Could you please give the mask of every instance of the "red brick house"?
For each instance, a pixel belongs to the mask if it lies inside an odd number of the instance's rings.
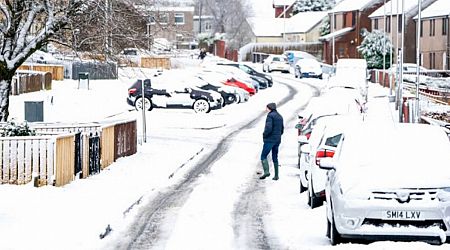
[[[331,30],[330,34],[320,37],[319,40],[322,41],[324,48],[324,61],[329,64],[333,64],[340,58],[361,58],[361,54],[357,51],[357,47],[361,44],[363,37],[362,35],[365,30],[371,31],[371,23],[369,17],[369,15],[382,5],[385,2],[382,0],[341,0],[329,13]],[[333,37],[334,39],[334,50],[335,54],[333,63]]]

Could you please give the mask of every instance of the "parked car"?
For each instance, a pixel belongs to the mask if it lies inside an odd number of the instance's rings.
[[[273,71],[280,71],[285,73],[289,73],[290,71],[290,66],[286,56],[282,55],[269,55],[263,62],[263,72],[269,72],[269,73]]]
[[[225,86],[223,85],[221,86],[205,80],[200,76],[196,76],[192,81],[193,86],[197,87],[203,90],[215,91],[221,95],[224,101],[223,106],[231,104],[236,102],[237,98],[237,97],[234,90],[230,89],[229,90],[229,86]]]
[[[333,245],[352,239],[379,240],[429,240],[440,243],[446,242],[450,234],[450,170],[450,143],[444,131],[438,126],[419,124],[396,123],[381,128],[380,124],[358,126],[353,126],[344,133],[333,157],[322,159],[319,164],[320,168],[328,170],[328,179],[326,187],[327,234]]]
[[[219,86],[226,91],[228,91],[234,93],[236,97],[236,103],[240,103],[249,101],[250,96],[249,92],[242,88],[236,86],[232,86],[226,83],[228,80],[227,75],[222,73],[216,72],[206,72],[202,71],[197,73],[197,76],[205,81],[214,85]]]
[[[362,115],[363,110],[358,101],[358,96],[354,92],[342,90],[337,90],[335,91],[326,93],[318,97],[313,97],[305,108],[298,116],[299,120],[296,126],[298,130],[298,136],[304,135],[308,140],[318,120],[325,117],[340,115]],[[301,164],[302,150],[303,141],[299,141],[298,146],[298,163],[299,169]]]
[[[316,59],[316,57],[309,53],[304,51],[288,50],[282,54],[286,56],[291,66],[294,67],[298,60],[299,60],[307,58],[312,59]]]
[[[244,82],[250,85],[254,88],[257,93],[260,88],[260,84],[258,80],[255,80],[255,77],[252,77],[246,73],[239,69],[235,67],[233,67],[217,64],[219,65],[213,66],[219,71],[227,72],[233,76],[233,78],[241,82]]]
[[[248,92],[250,96],[256,94],[256,90],[252,83],[247,80],[249,79],[242,79],[239,75],[235,75],[232,73],[222,68],[226,66],[222,66],[221,68],[215,67],[210,67],[202,69],[202,72],[208,72],[216,74],[220,74],[224,75],[226,80],[225,80],[224,84],[230,86],[238,87],[243,89]]]
[[[294,67],[294,74],[296,78],[308,77],[311,78],[317,78],[322,79],[323,74],[321,64],[316,59],[304,58],[306,59],[302,59],[298,60]]]
[[[133,106],[138,110],[142,110],[143,106],[142,85],[142,81],[144,81],[144,90],[145,106],[147,110],[151,110],[154,108],[191,108],[197,113],[207,113],[212,110],[221,108],[224,101],[220,94],[216,92],[203,90],[193,87],[184,87],[183,84],[170,84],[165,88],[155,88],[153,87],[150,79],[137,79],[128,90],[128,94],[127,103],[132,106]]]
[[[272,87],[273,85],[273,81],[272,77],[266,74],[257,71],[253,68],[245,64],[241,63],[218,63],[218,65],[232,66],[240,69],[251,76],[252,77],[259,82],[261,88],[264,89],[262,88]]]
[[[308,191],[307,201],[309,206],[313,208],[321,206],[325,200],[325,186],[327,178],[327,171],[319,168],[319,163],[322,158],[329,157],[333,157],[336,147],[337,147],[343,132],[344,125],[353,122],[358,122],[362,121],[362,116],[344,115],[333,115],[318,118],[309,139],[304,135],[299,136],[299,141],[302,145],[300,161],[300,192]]]

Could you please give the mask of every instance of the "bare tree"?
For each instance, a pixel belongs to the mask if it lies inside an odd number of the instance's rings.
[[[37,50],[41,48],[49,42],[53,37],[57,37],[70,22],[71,18],[82,12],[84,8],[82,0],[0,0],[0,121],[7,121],[9,114],[9,97],[11,90],[12,79],[18,67],[30,56]]]
[[[249,33],[245,24],[246,18],[249,14],[249,9],[245,0],[198,0],[203,1],[203,5],[205,6],[208,13],[214,17],[214,33],[226,33],[227,40],[229,41],[229,46],[233,48],[238,48],[249,41],[248,35]]]

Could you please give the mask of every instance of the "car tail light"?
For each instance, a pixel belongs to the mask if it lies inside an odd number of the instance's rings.
[[[137,91],[137,89],[136,88],[132,88],[128,90],[128,93],[131,95],[135,94]]]
[[[309,140],[310,136],[311,136],[311,132],[307,133],[305,135],[308,140]]]
[[[316,156],[315,157],[316,161],[316,165],[319,166],[320,160],[322,158],[331,157],[329,158],[333,157],[335,152],[333,150],[329,150],[323,149],[325,150],[320,150],[316,152]]]

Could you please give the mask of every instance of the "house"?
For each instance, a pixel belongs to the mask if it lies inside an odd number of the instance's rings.
[[[248,27],[251,32],[251,42],[256,43],[274,43],[283,42],[283,30],[286,24],[287,18],[285,19],[266,17],[251,17],[246,19]]]
[[[275,18],[288,18],[293,15],[292,14],[293,10],[293,6],[295,2],[295,0],[273,0],[273,4],[272,5],[275,11]]]
[[[450,31],[449,27],[450,7],[450,0],[438,0],[423,10],[421,14],[421,22],[420,45],[421,61],[423,66],[430,69],[435,69],[450,70]],[[417,24],[418,19],[418,15],[413,18]]]
[[[372,13],[383,4],[383,0],[342,0],[328,13],[331,24],[331,33],[318,39],[323,42],[324,59],[326,63],[333,64],[340,58],[360,58],[361,56],[357,49],[357,47],[361,44],[365,30],[371,31],[371,25],[369,15]]]
[[[395,54],[393,57],[393,62],[397,64],[397,58],[398,52],[402,45],[401,37],[402,35],[402,12],[405,12],[405,25],[404,36],[405,34],[404,53],[403,58],[405,63],[416,63],[416,25],[413,18],[418,12],[418,1],[409,1],[393,0],[387,2],[371,14],[369,16],[371,23],[372,30],[377,30],[386,31],[386,34],[390,39],[393,45],[393,50]],[[422,9],[424,9],[437,0],[422,0]],[[402,6],[404,1],[405,6]]]
[[[201,33],[207,33],[209,34],[213,32],[214,28],[214,16],[209,15],[205,15],[199,16],[200,15],[195,15],[193,18],[194,30],[194,34],[197,35]]]
[[[160,7],[155,7],[149,10],[150,20],[148,24],[148,32],[152,35],[154,39],[159,38],[164,38],[173,44],[178,48],[189,48],[194,39],[193,30],[194,32],[194,6],[179,6],[175,7],[167,6],[162,6]]]
[[[320,28],[324,19],[328,14],[327,12],[323,11],[318,11],[316,12],[302,12],[298,13],[287,20],[286,26],[283,32],[285,34],[287,42],[317,42],[320,36]]]

